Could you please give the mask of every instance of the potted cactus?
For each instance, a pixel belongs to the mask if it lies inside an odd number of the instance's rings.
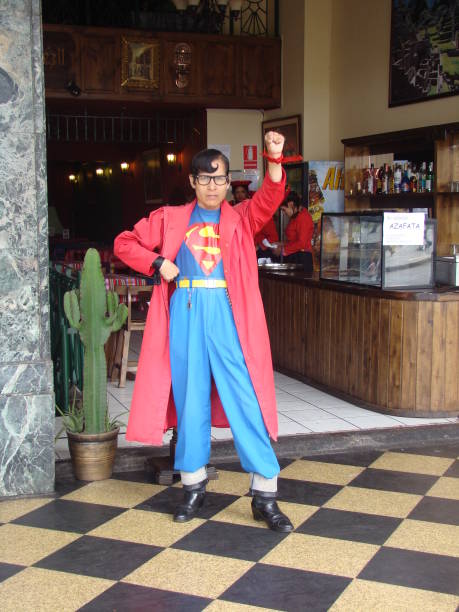
[[[105,283],[101,268],[99,253],[96,249],[91,248],[86,251],[79,289],[70,290],[64,294],[64,310],[71,326],[78,330],[84,349],[83,390],[82,403],[72,409],[64,419],[75,478],[83,480],[99,480],[111,477],[117,444],[119,427],[116,421],[110,421],[108,414],[107,387],[107,370],[104,346],[111,333],[120,329],[126,320],[128,312],[126,305],[119,304],[118,295],[113,291],[106,291]]]

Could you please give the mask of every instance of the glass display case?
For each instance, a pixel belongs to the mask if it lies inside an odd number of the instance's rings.
[[[415,245],[384,245],[384,217],[387,213],[323,213],[322,223],[320,279],[347,282],[387,289],[426,288],[434,286],[434,261],[436,238],[436,220],[425,219],[423,244]]]

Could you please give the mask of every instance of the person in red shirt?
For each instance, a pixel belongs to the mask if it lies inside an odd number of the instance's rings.
[[[265,256],[265,253],[270,247],[266,245],[266,241],[271,244],[276,244],[279,242],[279,238],[276,226],[273,218],[271,218],[266,224],[254,237],[254,241],[259,257],[263,252],[263,256]],[[268,252],[266,255],[270,254]]]
[[[233,206],[240,203],[245,200],[251,197],[248,187],[251,181],[248,180],[235,180],[231,181],[231,185],[233,197],[233,201],[231,203]]]
[[[302,208],[300,197],[296,193],[291,192],[281,209],[286,216],[290,219],[285,231],[285,242],[281,244],[274,250],[274,254],[282,257],[284,263],[297,263],[302,264],[306,273],[311,274],[313,270],[312,247],[311,242],[313,234],[314,228],[313,220],[307,209]]]

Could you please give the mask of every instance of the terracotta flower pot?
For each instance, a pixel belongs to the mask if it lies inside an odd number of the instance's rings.
[[[107,479],[111,477],[116,453],[119,427],[111,431],[99,434],[88,434],[67,432],[69,448],[75,478],[79,480],[92,481]]]

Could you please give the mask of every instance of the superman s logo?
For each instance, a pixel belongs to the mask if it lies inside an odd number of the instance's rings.
[[[216,267],[221,259],[221,252],[219,244],[220,237],[219,234],[219,224],[203,223],[195,223],[186,231],[185,243],[202,270],[208,277]]]

